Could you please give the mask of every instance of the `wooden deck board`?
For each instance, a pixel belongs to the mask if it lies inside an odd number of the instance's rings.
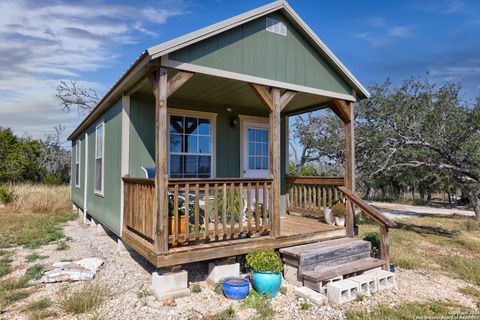
[[[325,224],[313,219],[288,215],[280,220],[281,232],[279,236],[275,238],[268,236],[261,236],[239,239],[228,240],[194,244],[183,246],[170,248],[168,254],[156,254],[151,251],[151,245],[147,248],[141,248],[145,242],[137,241],[134,234],[128,233],[123,237],[125,242],[146,258],[157,267],[165,267],[169,266],[189,263],[245,254],[252,251],[263,248],[283,248],[302,244],[306,244],[319,241],[345,237],[345,229],[342,227],[337,227]]]

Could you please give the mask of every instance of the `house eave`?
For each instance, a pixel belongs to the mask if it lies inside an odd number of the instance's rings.
[[[133,85],[129,82],[143,70],[147,67],[151,60],[151,58],[146,49],[115,83],[97,104],[94,108],[76,128],[67,139],[70,141],[75,139],[97,119],[100,114],[109,107],[112,100],[116,98],[120,98],[121,94]]]

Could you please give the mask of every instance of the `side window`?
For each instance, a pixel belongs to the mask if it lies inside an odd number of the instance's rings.
[[[80,141],[79,139],[76,143],[75,148],[75,185],[76,187],[80,187],[80,166],[81,152]]]
[[[96,127],[95,153],[95,180],[94,178],[95,186],[95,192],[99,194],[103,195],[104,179],[104,124],[103,122]]]

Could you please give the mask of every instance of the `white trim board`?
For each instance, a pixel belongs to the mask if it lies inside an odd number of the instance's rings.
[[[245,123],[257,123],[262,125],[266,125],[266,126],[270,132],[269,121],[269,117],[250,116],[248,115],[238,115],[239,120],[240,132],[240,142],[239,146],[240,150],[239,155],[240,153],[240,177],[244,177],[245,172],[244,163],[244,135],[243,128]],[[270,133],[269,135],[269,140],[270,138]]]
[[[173,68],[186,71],[205,74],[215,76],[263,85],[294,91],[307,93],[338,99],[356,102],[356,98],[352,95],[339,93],[331,91],[309,87],[273,80],[263,78],[219,69],[202,66],[178,61],[172,60],[167,57],[162,57],[161,62],[162,66],[169,68]]]
[[[94,164],[94,191],[95,195],[102,197],[104,197],[105,191],[104,189],[105,185],[105,154],[106,156],[105,147],[105,136],[106,130],[105,119],[103,119],[103,120],[99,122],[95,128],[95,141]],[[97,131],[99,127],[102,127],[102,155],[101,159],[102,159],[101,186],[101,190],[96,190],[96,177],[97,155],[97,141],[98,143]]]

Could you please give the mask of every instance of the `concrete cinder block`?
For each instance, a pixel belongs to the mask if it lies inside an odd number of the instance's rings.
[[[133,249],[127,245],[120,239],[118,239],[117,242],[117,247],[116,252],[121,255],[124,254],[128,254],[133,251]]]
[[[369,270],[366,270],[362,273],[365,274],[374,274],[378,271],[381,271],[382,269],[381,267],[377,267]]]
[[[382,270],[375,272],[375,276],[377,281],[377,285],[378,291],[379,291],[396,287],[395,286],[395,274],[391,272]]]
[[[224,278],[228,276],[239,276],[240,274],[240,265],[239,263],[227,264],[219,264],[212,262],[210,263],[209,264],[209,274],[206,280],[210,284],[214,285]]]
[[[163,301],[167,299],[178,298],[188,296],[190,295],[190,291],[188,287],[188,272],[184,270],[179,272],[172,272],[162,273],[154,272],[152,275],[152,282],[151,291],[158,301]]]
[[[303,287],[299,287],[295,288],[295,293],[299,296],[310,301],[315,304],[320,305],[324,305],[327,301],[327,297],[323,294],[322,294],[304,286]]]
[[[327,280],[319,282],[311,281],[305,279],[304,282],[304,286],[323,294],[326,294],[327,286],[330,283],[343,280],[343,276],[339,276],[328,280]]]
[[[284,272],[283,272],[285,280],[290,284],[300,287],[303,286],[303,280],[301,276],[299,275],[298,268],[285,264],[284,265]]]
[[[371,294],[377,291],[378,290],[377,285],[377,280],[375,274],[369,273],[371,274],[365,274],[349,278],[348,280],[355,282],[358,284],[359,292],[360,294],[367,295]]]
[[[98,235],[107,235],[107,233],[103,226],[99,223],[98,223],[96,227],[96,231]]]
[[[356,299],[358,294],[358,283],[348,280],[342,280],[335,282],[327,284],[327,296],[329,300],[333,302],[338,304],[342,304]]]

